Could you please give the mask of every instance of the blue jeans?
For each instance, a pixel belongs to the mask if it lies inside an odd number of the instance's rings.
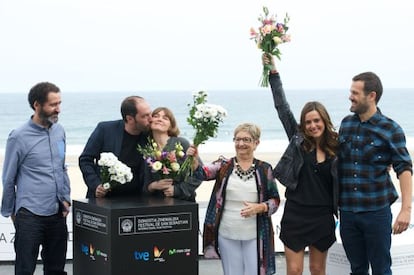
[[[392,215],[390,207],[385,208],[375,211],[357,213],[346,211],[340,211],[340,233],[344,249],[351,265],[352,275],[367,275],[370,263],[373,275],[388,275],[392,274],[391,267],[391,257],[390,250],[391,246],[392,220]]]
[[[15,221],[16,232],[14,246],[16,254],[15,271],[15,275],[32,275],[35,271],[37,259],[39,252],[39,246],[42,245],[41,257],[43,262],[44,270],[44,275],[61,275],[65,274],[64,269],[66,258],[68,232],[65,218],[60,213],[50,216],[39,216],[35,215],[26,209],[22,207],[17,213]]]

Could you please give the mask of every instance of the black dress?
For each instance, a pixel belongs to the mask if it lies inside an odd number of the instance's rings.
[[[316,150],[308,153],[303,152],[304,163],[299,175],[299,184],[295,190],[286,189],[286,201],[283,216],[281,222],[281,227],[280,238],[285,246],[296,252],[303,250],[306,246],[313,246],[322,252],[326,251],[336,240],[335,231],[335,220],[334,220],[332,195],[333,189],[333,180],[330,171],[332,159],[327,159],[321,163],[317,163],[316,158]]]

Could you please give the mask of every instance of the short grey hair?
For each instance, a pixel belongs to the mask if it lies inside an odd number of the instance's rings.
[[[235,128],[234,132],[234,136],[236,136],[239,132],[244,131],[249,133],[254,140],[260,140],[261,132],[261,131],[260,127],[255,124],[251,123],[242,123]]]

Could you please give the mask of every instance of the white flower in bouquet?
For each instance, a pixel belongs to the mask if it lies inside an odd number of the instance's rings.
[[[186,154],[182,151],[178,151],[177,154],[177,155],[179,158],[183,158],[185,155]]]
[[[201,119],[203,117],[203,113],[202,112],[197,110],[194,114],[194,118],[197,119]]]
[[[101,152],[100,158],[98,161],[98,165],[100,166],[104,166],[111,167],[115,165],[115,164],[118,160],[116,156],[112,153],[104,152],[102,154]]]
[[[179,171],[180,167],[180,164],[178,162],[175,162],[171,163],[171,169],[175,172]]]
[[[103,188],[107,190],[111,188],[111,186],[109,182],[105,182],[103,185]]]
[[[161,162],[162,161],[155,161],[152,165],[152,170],[155,171],[159,171],[162,167],[163,166]]]
[[[98,164],[101,168],[101,179],[103,183],[103,187],[108,190],[113,189],[115,186],[129,182],[133,179],[133,175],[130,168],[126,165],[120,161],[118,159],[113,153],[109,152],[104,152],[100,154],[100,159],[98,160]]]

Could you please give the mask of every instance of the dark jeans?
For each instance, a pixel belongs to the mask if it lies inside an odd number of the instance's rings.
[[[68,232],[65,218],[60,213],[50,216],[39,216],[35,215],[26,209],[21,207],[16,215],[15,224],[16,232],[14,246],[16,254],[15,271],[15,275],[32,275],[35,271],[37,259],[39,252],[39,246],[42,245],[41,257],[43,261],[44,271],[44,275],[61,275],[65,274],[64,269],[66,258]]]
[[[372,275],[388,275],[392,274],[391,269],[391,259],[390,250],[391,246],[392,220],[392,215],[390,207],[386,207],[377,211],[357,213],[346,211],[340,211],[340,233],[344,249],[346,253],[347,257],[350,262],[353,275],[367,275],[369,266],[371,264]]]

